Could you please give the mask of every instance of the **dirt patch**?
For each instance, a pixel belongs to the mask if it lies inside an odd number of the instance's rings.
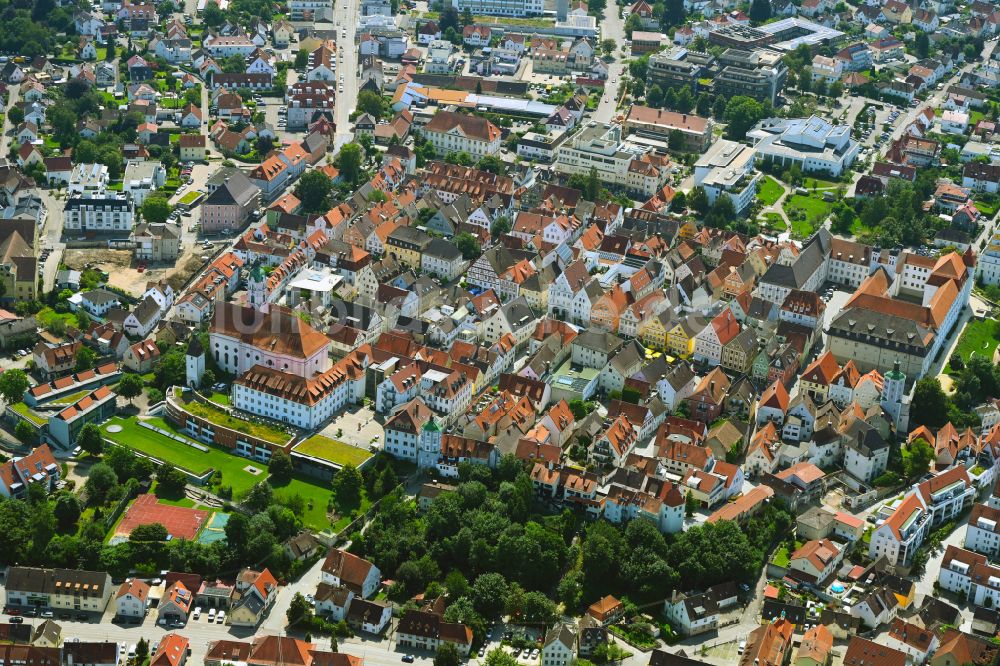
[[[137,297],[144,293],[149,282],[165,279],[175,290],[179,290],[193,274],[202,268],[204,264],[191,248],[183,248],[181,257],[176,264],[162,265],[152,265],[142,272],[138,271],[136,262],[131,251],[125,250],[94,249],[90,250],[68,250],[65,254],[64,261],[71,269],[82,270],[88,264],[109,274],[108,285],[122,290]]]
[[[954,382],[951,376],[943,373],[938,375],[938,379],[945,394],[951,394],[954,389]]]
[[[189,255],[185,260],[183,255],[177,266],[167,274],[166,279],[175,292],[180,290],[192,275],[203,268],[205,264],[199,256],[190,256],[189,251],[184,252]]]
[[[69,268],[76,270],[82,270],[89,264],[104,270],[130,267],[133,262],[132,252],[125,250],[95,249],[67,249],[62,260]]]

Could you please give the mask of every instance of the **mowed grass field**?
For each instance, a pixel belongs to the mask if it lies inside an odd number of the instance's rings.
[[[765,176],[760,180],[757,194],[757,198],[765,207],[773,205],[780,198],[784,191],[783,186],[771,176]]]
[[[203,452],[193,447],[185,445],[139,425],[134,418],[114,417],[101,426],[102,432],[107,439],[172,464],[196,475],[201,475],[211,468],[222,472],[222,483],[230,486],[237,497],[266,476],[267,468],[261,463],[230,454],[224,450],[209,446],[209,451]],[[264,473],[257,475],[252,474],[244,469],[249,465],[261,469]],[[122,431],[117,433],[107,432],[108,425],[121,425]],[[159,428],[169,429],[166,423],[158,420],[155,424]],[[174,434],[185,436],[175,431]]]

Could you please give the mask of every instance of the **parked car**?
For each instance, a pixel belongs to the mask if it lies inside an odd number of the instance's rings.
[[[402,662],[407,663],[414,663],[415,659],[413,655],[409,654],[407,654],[402,657]]]

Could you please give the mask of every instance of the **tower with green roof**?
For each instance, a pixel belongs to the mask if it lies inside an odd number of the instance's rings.
[[[417,463],[419,468],[423,469],[435,466],[440,456],[443,431],[435,419],[432,415],[424,425],[421,431],[419,446],[417,454]]]
[[[259,258],[254,261],[247,278],[247,304],[255,309],[262,310],[266,309],[267,304],[266,291],[267,277],[263,269],[260,259]]]
[[[900,369],[900,363],[896,361],[891,371],[886,372],[883,378],[883,386],[880,404],[888,416],[896,432],[905,431],[907,427],[909,399],[905,392],[906,376]]]

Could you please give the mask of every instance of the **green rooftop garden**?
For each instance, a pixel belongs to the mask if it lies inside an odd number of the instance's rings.
[[[307,439],[294,447],[294,452],[324,460],[342,466],[349,464],[360,466],[373,456],[369,451],[317,434]]]

